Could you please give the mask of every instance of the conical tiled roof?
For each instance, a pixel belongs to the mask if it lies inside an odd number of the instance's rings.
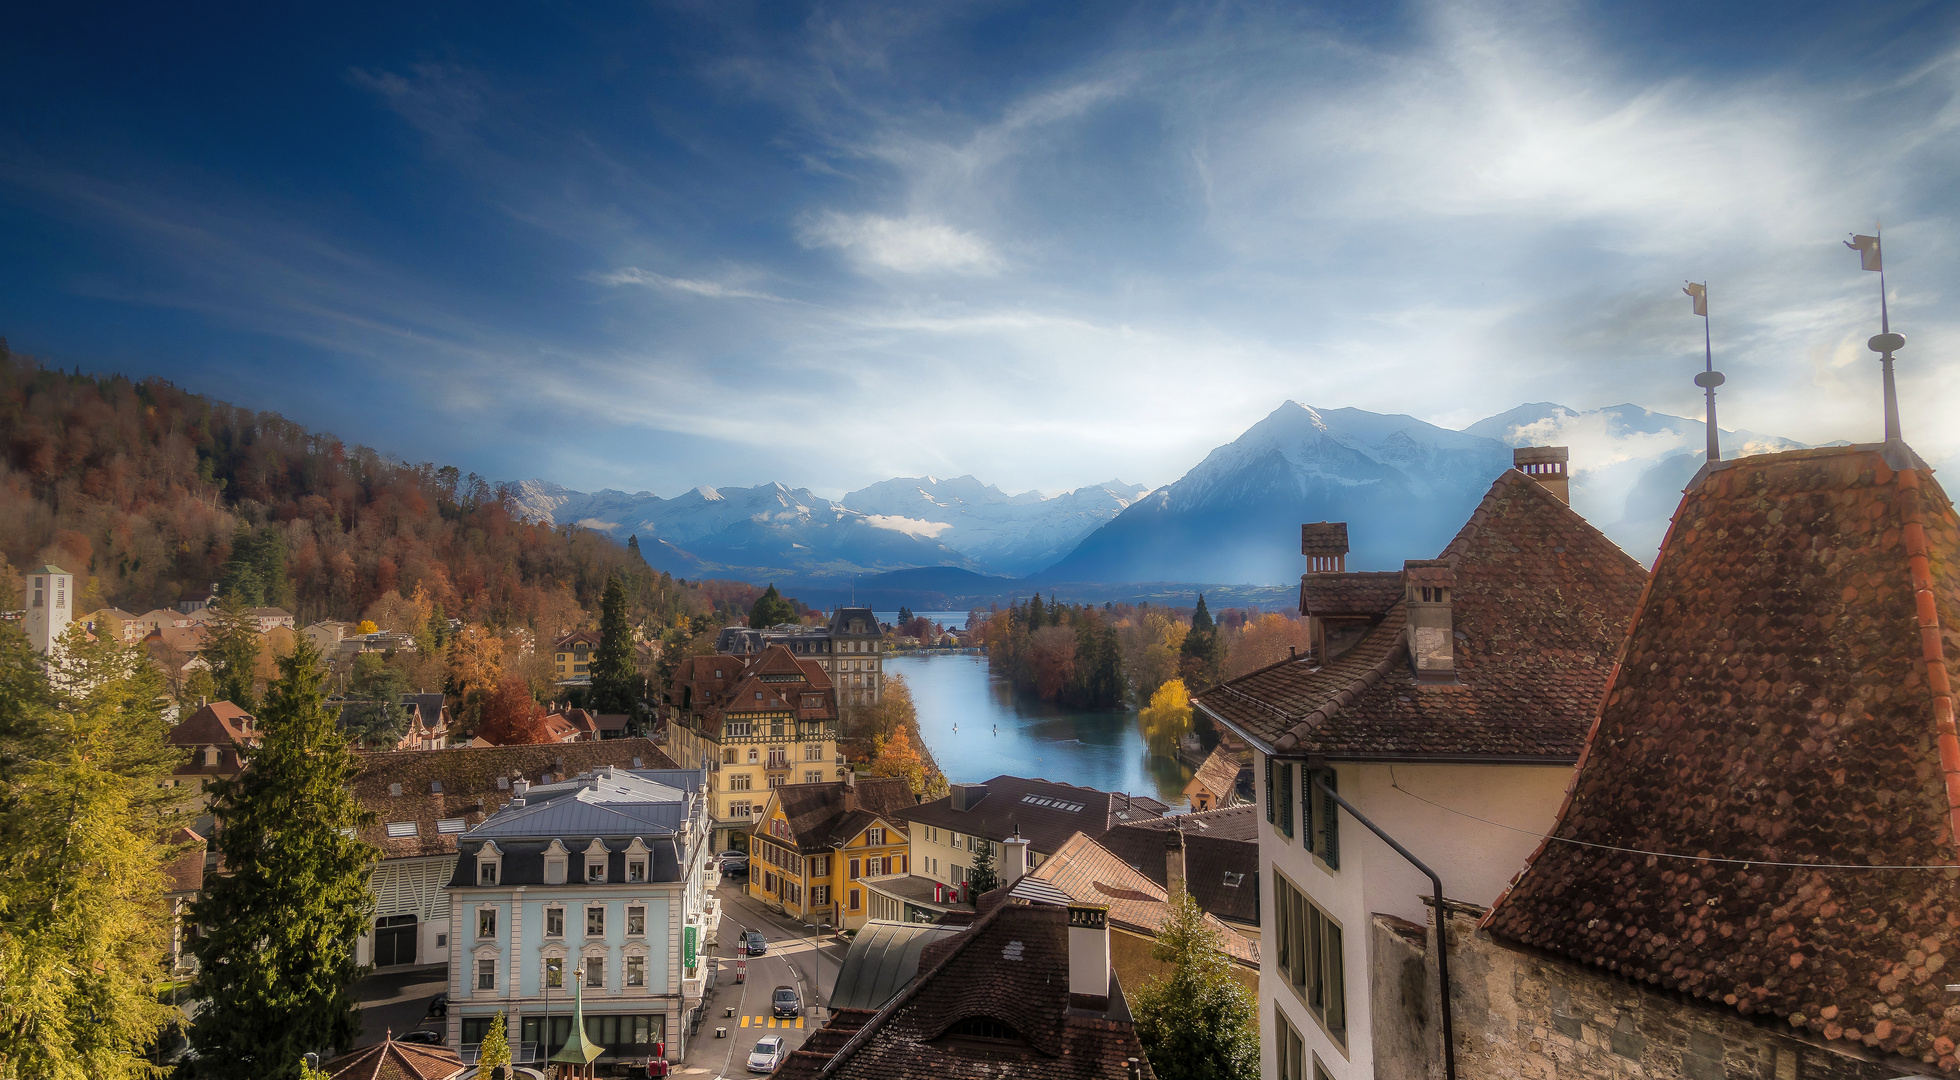
[[[1553,832],[1485,921],[1496,936],[1807,1032],[1959,1072],[1960,1013],[1946,989],[1960,957],[1960,869],[1911,869],[1960,866],[1954,826],[1960,799],[1960,758],[1945,656],[1960,656],[1960,521],[1929,471],[1892,469],[1877,445],[1791,452],[1720,463],[1681,503]]]
[[[390,1040],[364,1047],[323,1063],[322,1070],[336,1080],[447,1080],[463,1070],[464,1064],[455,1052],[445,1047],[396,1042]]]

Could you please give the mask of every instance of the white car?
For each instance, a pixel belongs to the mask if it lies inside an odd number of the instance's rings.
[[[782,1037],[767,1037],[760,1040],[750,1054],[747,1063],[748,1071],[754,1073],[772,1073],[777,1069],[785,1056],[784,1041]]]

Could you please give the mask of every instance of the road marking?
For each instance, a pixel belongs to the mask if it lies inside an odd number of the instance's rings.
[[[777,1021],[775,1017],[771,1016],[768,1020],[768,1027],[773,1029],[773,1028],[777,1027]]]
[[[803,1017],[799,1016],[796,1020],[795,1027],[802,1030],[805,1026],[805,1021]]]
[[[750,1017],[744,1014],[741,1018],[740,1028],[748,1028],[750,1021]]]

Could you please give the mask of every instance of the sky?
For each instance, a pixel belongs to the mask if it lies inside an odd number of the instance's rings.
[[[1816,443],[1878,437],[1877,281],[1840,242],[1882,220],[1906,437],[1930,460],[1960,456],[1959,314],[1960,5],[1619,3],[705,3],[40,6],[11,15],[0,114],[0,336],[51,366],[161,378],[412,460],[454,464],[489,477],[658,492],[779,481],[830,496],[892,476],[972,474],[1011,491],[1170,481],[1286,400],[1412,415],[1453,428],[1532,400],[1585,409],[1627,402],[1697,416],[1703,329],[1680,285],[1708,280],[1724,424]]]

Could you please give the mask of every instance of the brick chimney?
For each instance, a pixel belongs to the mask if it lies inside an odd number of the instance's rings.
[[[1569,504],[1569,448],[1564,446],[1531,446],[1515,448],[1513,454],[1514,468],[1536,480],[1561,501]]]
[[[1307,573],[1345,572],[1345,555],[1350,551],[1346,522],[1302,523],[1302,554],[1307,558]]]
[[[1107,907],[1099,905],[1071,905],[1067,908],[1070,1006],[1099,1012],[1107,1009],[1111,978]]]
[[[843,808],[845,813],[850,813],[860,809],[859,797],[855,787],[855,770],[847,770],[843,784]]]
[[[1168,897],[1173,899],[1186,890],[1186,870],[1184,840],[1181,829],[1174,826],[1166,831],[1166,892]]]
[[[1447,560],[1408,560],[1403,573],[1408,614],[1409,649],[1419,683],[1454,683],[1452,595],[1454,591],[1453,569]]]
[[[1002,842],[1002,855],[997,877],[1000,886],[1011,887],[1024,875],[1027,869],[1029,841],[1020,835],[1017,827],[1014,834]]]

